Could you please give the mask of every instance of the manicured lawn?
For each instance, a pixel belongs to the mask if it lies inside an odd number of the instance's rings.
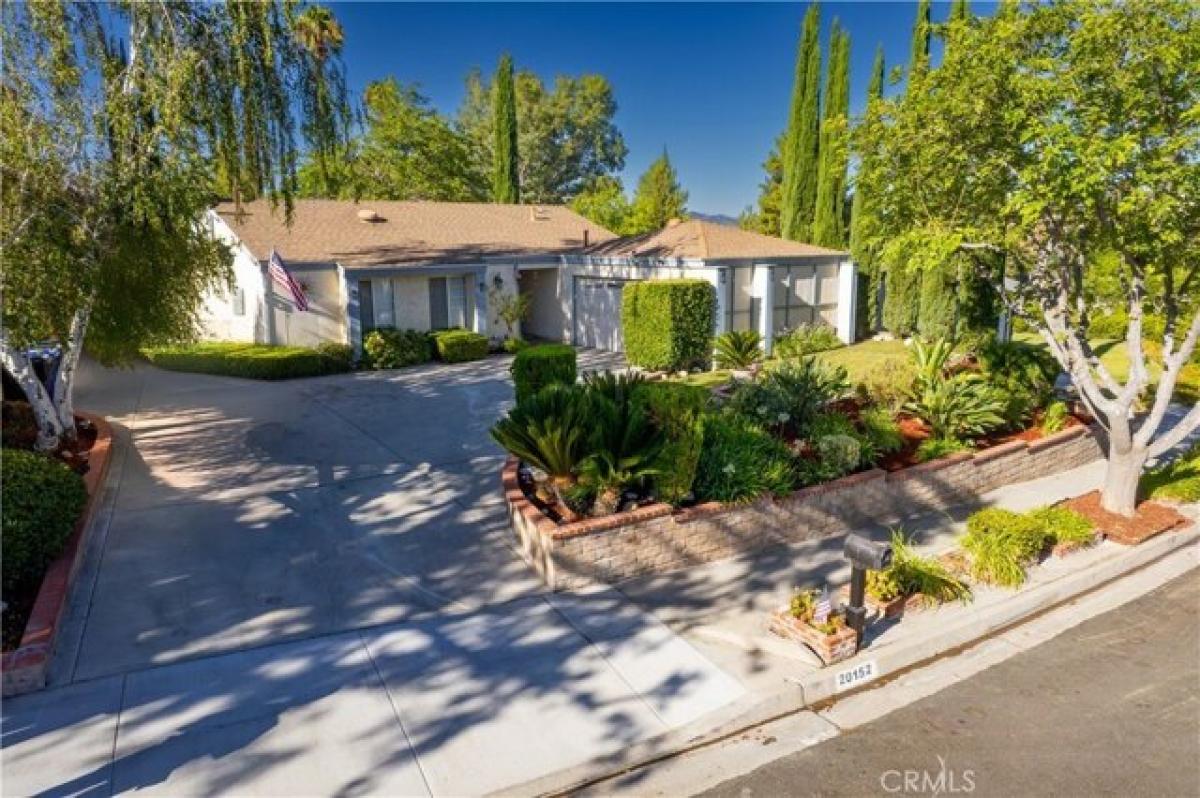
[[[142,351],[147,359],[156,366],[169,370],[269,380],[316,376],[350,370],[350,354],[347,348],[324,347],[320,350],[300,347],[231,342],[203,342],[194,344],[151,348]]]

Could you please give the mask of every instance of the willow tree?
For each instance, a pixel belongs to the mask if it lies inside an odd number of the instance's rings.
[[[46,0],[0,6],[4,63],[0,122],[0,243],[5,253],[0,359],[29,397],[39,425],[38,447],[48,450],[74,434],[72,385],[86,338],[88,351],[106,364],[128,361],[145,343],[192,338],[199,329],[199,307],[204,292],[230,284],[232,253],[212,238],[204,220],[218,174],[238,199],[244,194],[267,195],[289,214],[296,180],[296,108],[303,108],[303,55],[292,31],[291,5],[264,3],[130,3],[107,6]],[[49,340],[63,347],[61,366],[49,392],[36,377],[26,353],[28,345]]]
[[[1101,503],[1109,511],[1129,515],[1135,510],[1139,479],[1147,460],[1164,454],[1200,426],[1200,403],[1170,412],[1175,386],[1200,337],[1200,43],[1200,8],[1187,0],[1148,0],[1134,5],[1111,0],[1066,0],[1016,9],[1011,3],[991,18],[949,22],[943,64],[924,78],[920,91],[882,102],[880,117],[860,130],[880,227],[874,234],[886,262],[909,262],[934,270],[965,254],[977,255],[981,270],[1003,262],[1005,272],[992,271],[994,283],[1009,311],[1036,330],[1107,433],[1107,468]],[[1131,363],[1123,382],[1107,368],[1089,342],[1090,315],[1099,271],[1119,289],[1129,319],[1124,342]],[[1162,322],[1161,338],[1150,341],[1145,321],[1151,312]]]

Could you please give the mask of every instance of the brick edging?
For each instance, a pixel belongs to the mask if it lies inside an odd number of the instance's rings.
[[[83,479],[88,496],[85,506],[61,555],[50,564],[45,573],[18,648],[4,654],[0,668],[3,672],[3,693],[5,697],[38,690],[45,686],[46,672],[51,658],[70,589],[79,569],[86,546],[84,538],[100,503],[99,497],[105,481],[111,458],[112,433],[110,425],[103,417],[78,411],[75,416],[89,421],[96,428],[96,439],[88,454],[89,468]]]

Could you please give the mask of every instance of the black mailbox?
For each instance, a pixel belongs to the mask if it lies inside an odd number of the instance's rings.
[[[865,623],[866,610],[864,606],[865,590],[865,575],[867,570],[883,570],[892,564],[893,552],[890,544],[874,542],[855,534],[848,534],[844,544],[844,555],[850,562],[852,567],[849,605],[844,608],[847,624],[857,632],[857,645],[861,646]]]
[[[893,555],[891,544],[874,542],[855,534],[851,534],[846,537],[844,548],[844,555],[854,567],[867,570],[881,570],[891,566]]]

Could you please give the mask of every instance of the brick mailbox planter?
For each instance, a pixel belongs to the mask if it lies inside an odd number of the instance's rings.
[[[842,535],[866,523],[899,523],[904,517],[966,503],[997,487],[1053,474],[1091,461],[1103,455],[1094,427],[1076,426],[1035,441],[1014,441],[972,453],[959,453],[894,472],[874,469],[802,489],[784,498],[763,498],[741,505],[704,504],[678,511],[667,504],[653,504],[625,513],[561,524],[546,515],[526,497],[518,482],[518,461],[509,457],[501,478],[512,524],[524,556],[553,590],[572,589],[596,583],[614,583],[633,577],[676,570],[775,545]]]
[[[852,628],[842,625],[833,634],[828,634],[791,615],[787,608],[782,608],[772,614],[769,626],[771,631],[778,636],[805,645],[819,657],[825,666],[848,659],[856,654],[858,649],[857,634]]]
[[[96,438],[88,454],[88,470],[83,477],[88,496],[85,506],[61,555],[49,565],[29,616],[18,648],[3,654],[1,669],[3,673],[3,696],[7,697],[40,689],[45,686],[46,672],[52,655],[69,592],[82,562],[86,536],[92,518],[97,511],[111,456],[112,431],[108,423],[103,417],[77,411],[76,417],[88,420],[96,429]]]

